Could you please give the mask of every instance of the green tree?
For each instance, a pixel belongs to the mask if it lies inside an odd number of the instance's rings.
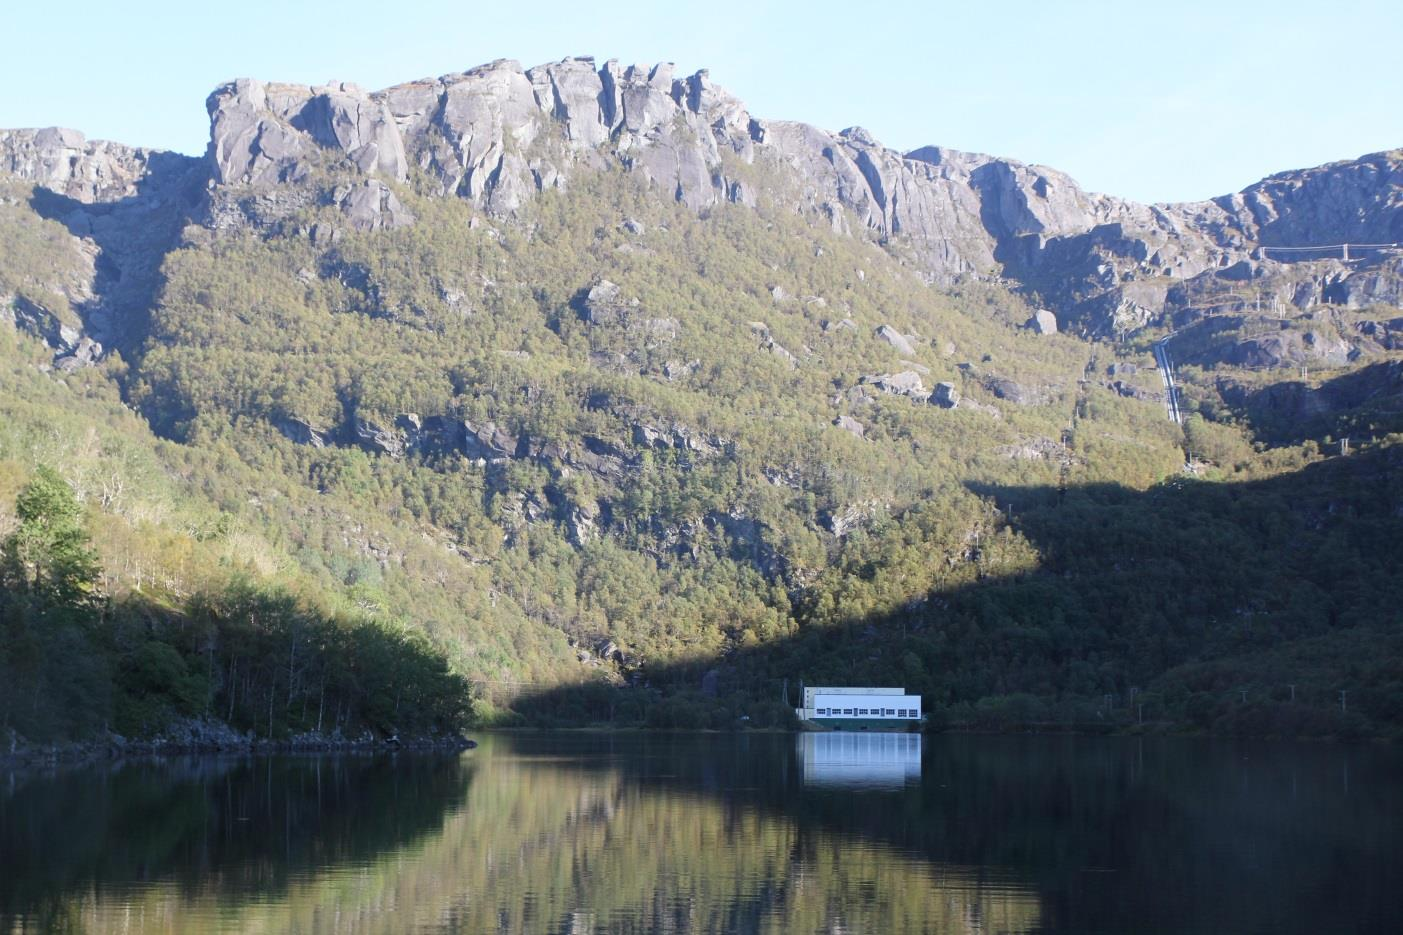
[[[98,595],[98,562],[83,524],[83,510],[70,486],[51,468],[41,466],[16,498],[16,513],[20,521],[19,526],[3,545],[4,580],[8,587],[31,594],[46,603],[69,608],[89,606],[96,602]]]

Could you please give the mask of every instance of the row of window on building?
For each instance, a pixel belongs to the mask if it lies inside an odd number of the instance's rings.
[[[814,716],[821,717],[835,717],[842,716],[865,717],[900,717],[907,718],[919,716],[919,711],[912,709],[905,709],[879,708],[875,709],[861,708],[817,708]]]

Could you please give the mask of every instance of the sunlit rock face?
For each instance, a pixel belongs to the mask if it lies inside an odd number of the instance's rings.
[[[861,126],[833,132],[799,122],[759,119],[702,71],[683,77],[668,63],[635,65],[570,58],[526,69],[511,59],[371,92],[346,82],[307,86],[239,79],[218,87],[207,100],[211,138],[202,168],[208,179],[200,220],[212,229],[268,229],[309,205],[334,204],[358,230],[395,229],[416,221],[397,188],[411,184],[421,193],[466,199],[493,217],[513,219],[539,191],[567,186],[580,173],[615,167],[641,176],[659,194],[701,214],[727,203],[798,210],[839,231],[881,242],[941,284],[963,276],[1012,280],[1049,307],[1067,332],[1102,337],[1193,315],[1205,295],[1306,305],[1324,300],[1352,306],[1403,301],[1398,254],[1372,247],[1347,255],[1300,247],[1403,243],[1403,152],[1395,151],[1270,177],[1240,192],[1201,202],[1150,206],[1083,190],[1067,175],[1046,167],[932,146],[903,154],[884,147]],[[0,170],[87,204],[137,197],[167,154],[86,139],[74,130],[0,130]]]
[[[1332,288],[1353,302],[1396,300],[1403,291],[1395,271],[1364,261],[1342,274],[1286,264],[1323,257],[1262,253],[1261,247],[1403,240],[1398,152],[1272,177],[1235,194],[1204,202],[1151,206],[1084,191],[1070,177],[1049,168],[935,146],[898,154],[858,126],[835,133],[802,123],[754,118],[743,103],[714,84],[705,71],[681,78],[670,64],[632,65],[573,58],[528,69],[509,59],[372,93],[346,83],[311,88],[241,80],[221,87],[210,97],[212,177],[221,186],[254,187],[294,183],[331,164],[394,183],[417,171],[442,195],[466,198],[499,217],[516,214],[537,191],[567,185],[575,173],[614,164],[641,175],[661,193],[700,213],[724,202],[756,205],[760,192],[736,168],[754,163],[777,171],[780,184],[767,195],[838,229],[901,248],[936,283],[964,276],[1011,278],[1042,297],[1075,333],[1102,335],[1136,329],[1194,304],[1173,286],[1234,270],[1295,301],[1303,279],[1313,282],[1306,296]],[[407,209],[364,194],[344,205],[359,228],[394,227],[413,222]],[[296,208],[297,199],[273,200],[266,208]],[[1349,285],[1358,273],[1368,282]]]
[[[0,130],[0,174],[35,184],[84,204],[106,202],[135,195],[139,184],[151,169],[151,162],[170,154],[99,140],[88,140],[81,132],[71,129],[51,127],[42,129]]]

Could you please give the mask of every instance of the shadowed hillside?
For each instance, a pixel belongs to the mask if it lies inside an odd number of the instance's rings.
[[[1403,447],[1377,447],[1269,479],[1229,484],[1177,479],[1140,492],[1114,485],[1014,488],[979,485],[976,491],[1000,508],[1000,522],[973,548],[976,563],[1022,536],[1036,549],[1036,566],[1011,574],[992,573],[953,589],[936,588],[898,612],[818,624],[801,619],[794,634],[770,646],[671,667],[644,667],[641,687],[614,689],[597,686],[527,696],[517,707],[539,718],[723,727],[748,714],[752,723],[783,723],[782,685],[815,684],[898,684],[923,694],[932,725],[1129,727],[1144,722],[1257,733],[1314,734],[1396,733],[1403,725],[1403,636],[1397,609],[1403,523]],[[895,561],[834,570],[875,589],[906,567]]]

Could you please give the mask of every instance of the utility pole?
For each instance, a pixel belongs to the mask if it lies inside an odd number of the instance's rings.
[[[1294,683],[1289,686],[1290,690],[1290,700],[1293,704],[1295,702],[1296,686]]]
[[[1242,697],[1242,701],[1244,704],[1247,702],[1247,698],[1248,690],[1244,689],[1240,689],[1240,693]]]
[[[1347,713],[1347,690],[1341,690],[1339,691],[1342,713]]]

